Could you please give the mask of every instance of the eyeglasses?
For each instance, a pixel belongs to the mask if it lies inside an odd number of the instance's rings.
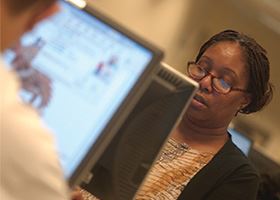
[[[201,80],[205,77],[209,75],[211,76],[212,83],[211,84],[212,88],[217,92],[222,94],[226,94],[232,91],[248,92],[248,91],[243,89],[237,88],[232,87],[232,85],[222,77],[217,77],[212,74],[206,69],[198,64],[192,61],[188,62],[187,72],[189,76],[195,80]]]

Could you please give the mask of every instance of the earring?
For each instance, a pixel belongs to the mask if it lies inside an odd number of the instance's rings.
[[[236,117],[241,110],[245,107],[245,105],[241,105],[243,106],[239,106],[241,107],[236,111],[235,116]]]

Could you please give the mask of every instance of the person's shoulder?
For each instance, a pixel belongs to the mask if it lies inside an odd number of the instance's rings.
[[[230,166],[236,171],[240,173],[250,174],[254,176],[259,177],[259,174],[254,166],[250,161],[248,157],[234,144],[230,138],[218,154],[217,157],[229,166]]]
[[[1,159],[3,162],[1,175],[1,179],[6,189],[7,195],[14,197],[20,197],[20,199],[48,199],[63,200],[67,199],[67,186],[65,181],[63,175],[56,150],[54,140],[49,132],[41,123],[39,117],[33,109],[19,102],[11,104],[0,112],[5,116],[1,129],[1,149],[2,147]],[[11,187],[13,192],[13,193],[8,192]],[[14,177],[16,177],[16,185],[14,182]]]
[[[9,91],[11,92],[16,91],[18,90],[19,86],[20,85],[17,77],[12,71],[8,70],[8,68],[6,64],[4,62],[1,56],[0,57],[0,75],[2,84],[0,84],[0,88],[1,96],[3,97],[2,93]],[[3,84],[4,83],[6,84]]]
[[[222,156],[226,154],[228,158],[229,157],[235,157],[240,159],[246,162],[247,160],[248,162],[248,159],[246,155],[234,144],[231,138],[228,139],[228,140],[220,150],[217,154],[218,156]]]
[[[5,199],[48,199],[63,200],[67,199],[67,186],[62,173],[56,150],[54,141],[51,134],[44,125],[43,125],[37,112],[29,106],[23,103],[18,96],[18,83],[16,78],[13,73],[7,70],[0,61],[0,75],[2,83],[0,92],[1,100],[0,106],[1,128],[1,184],[1,192],[8,197],[10,197]]]

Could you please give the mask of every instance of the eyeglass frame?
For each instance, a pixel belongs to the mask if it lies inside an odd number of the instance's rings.
[[[217,93],[222,94],[227,94],[231,92],[232,91],[238,91],[246,93],[248,93],[248,90],[243,89],[239,88],[236,88],[231,86],[229,90],[227,91],[229,92],[224,93],[217,90],[213,85],[214,84],[213,81],[214,78],[219,79],[218,77],[214,75],[208,70],[202,67],[197,63],[193,61],[189,61],[188,63],[187,61],[187,76],[188,74],[191,78],[201,81],[201,80],[209,75],[210,75],[211,79],[211,86]],[[201,69],[205,74],[204,76],[203,76],[199,79],[193,77],[189,71],[190,65],[195,65]]]

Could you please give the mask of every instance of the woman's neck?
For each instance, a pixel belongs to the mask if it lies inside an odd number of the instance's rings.
[[[202,126],[198,123],[193,122],[189,119],[184,118],[175,129],[170,136],[174,139],[179,142],[182,142],[187,144],[193,148],[198,150],[201,151],[207,151],[215,153],[225,144],[228,139],[227,128],[227,126],[219,127]]]

